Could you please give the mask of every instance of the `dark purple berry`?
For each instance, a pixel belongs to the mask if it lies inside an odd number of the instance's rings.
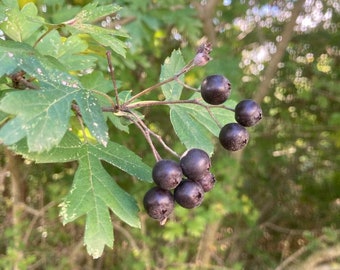
[[[203,150],[196,148],[192,148],[184,153],[181,158],[180,161],[180,165],[185,176],[194,181],[199,178],[210,169],[211,165],[211,163],[209,155]]]
[[[224,126],[221,130],[219,134],[219,140],[222,146],[226,149],[230,151],[237,151],[245,147],[247,144],[249,140],[249,134],[245,127],[244,127],[237,123],[229,123]]]
[[[183,175],[181,167],[178,163],[172,160],[167,160],[163,159],[163,160],[158,161],[153,168],[152,172],[152,176],[155,183],[160,187],[164,189],[169,190],[174,189],[181,181],[183,177]]]
[[[247,100],[243,100],[236,105],[235,110],[235,120],[240,124],[243,126],[248,127],[256,125],[262,118],[262,110],[259,104],[254,101],[255,100],[245,99]]]
[[[204,198],[204,191],[202,187],[197,183],[193,181],[189,180],[183,180],[176,188],[174,191],[174,197],[176,202],[183,207],[186,208],[190,209],[199,206],[202,202]]]
[[[149,190],[148,190],[144,196],[143,203],[145,209],[149,216],[159,221],[163,225],[167,219],[168,217],[172,212],[174,208],[174,198],[171,192],[167,190],[162,189],[159,187],[154,187]]]
[[[216,181],[215,177],[211,172],[207,171],[207,172],[203,174],[200,178],[196,179],[195,182],[201,185],[205,193],[211,190],[214,186]]]
[[[201,95],[204,101],[205,101],[210,104],[214,105],[218,105],[223,103],[229,98],[231,91],[231,85],[228,79],[221,75],[210,75],[212,76],[207,76],[203,81],[201,85]]]

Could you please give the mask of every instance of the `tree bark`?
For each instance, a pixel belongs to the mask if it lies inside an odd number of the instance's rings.
[[[201,238],[196,257],[195,265],[196,265],[199,270],[200,266],[209,265],[210,263],[211,256],[214,252],[215,251],[214,244],[221,220],[217,220],[212,223],[207,224],[203,235]]]
[[[328,265],[332,265],[332,262],[334,262],[340,258],[340,244],[337,244],[337,245],[326,248],[316,252],[312,254],[303,262],[296,267],[290,268],[295,270],[302,269],[317,269],[318,267],[319,266],[324,265],[325,267]],[[340,267],[340,263],[336,266]],[[331,268],[334,269],[336,268]]]
[[[263,79],[260,84],[253,98],[259,103],[262,101],[265,96],[269,94],[272,81],[278,69],[278,65],[282,59],[285,53],[287,47],[293,36],[294,32],[294,27],[299,14],[303,10],[303,6],[306,0],[298,0],[295,4],[293,9],[292,14],[290,19],[285,26],[282,33],[282,38],[281,42],[278,42],[277,46],[277,51],[272,57],[264,73]]]
[[[13,234],[14,248],[17,255],[16,259],[13,263],[13,270],[19,269],[19,263],[24,257],[23,251],[21,247],[20,247],[23,236],[22,228],[23,214],[21,204],[25,202],[27,187],[25,179],[26,178],[25,171],[23,168],[24,164],[23,159],[7,149],[5,149],[5,154],[7,163],[6,167],[10,174],[11,188],[11,192],[12,208],[11,210],[12,214],[12,218],[11,222],[13,226]]]
[[[192,4],[196,9],[199,17],[202,22],[204,35],[206,36],[208,41],[214,46],[216,43],[216,33],[215,28],[213,22],[213,18],[215,14],[216,10],[216,6],[221,2],[217,0],[208,0],[203,6],[200,1],[193,1]]]

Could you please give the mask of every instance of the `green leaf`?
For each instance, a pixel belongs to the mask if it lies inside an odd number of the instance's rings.
[[[16,41],[23,41],[27,39],[41,27],[44,23],[44,19],[38,16],[38,11],[36,6],[32,3],[26,5],[20,10],[16,8],[11,8],[6,11],[7,18],[4,22],[0,24],[0,29],[7,35],[12,39]]]
[[[96,90],[105,93],[112,91],[113,88],[112,81],[105,78],[103,72],[95,70],[92,73],[83,75],[80,79],[81,82],[84,87],[91,90]]]
[[[133,176],[137,177],[141,180],[152,183],[151,171],[149,167],[144,164],[141,160],[141,158],[131,151],[124,146],[110,141],[106,148],[101,145],[96,145],[92,150],[91,148],[93,154],[99,156],[97,157],[101,159],[126,172]]]
[[[91,32],[90,34],[94,40],[95,40],[99,43],[104,46],[110,47],[113,51],[122,56],[125,58],[126,52],[126,45],[122,41],[118,39],[113,36],[109,35],[104,35],[100,33]]]
[[[34,77],[40,86],[40,90],[34,90],[16,91],[8,93],[0,102],[0,110],[15,115],[15,118],[4,125],[0,130],[0,140],[5,144],[9,145],[14,143],[26,136],[28,144],[30,150],[39,152],[50,149],[59,143],[67,130],[70,113],[71,104],[74,99],[79,106],[79,109],[85,124],[97,141],[105,145],[108,140],[107,126],[98,101],[91,92],[83,88],[78,80],[67,73],[60,70],[58,66],[48,58],[41,56],[32,49],[26,46],[21,46],[14,42],[10,42],[0,41],[0,58],[9,66],[1,72],[10,73],[16,71],[17,65],[30,76]]]
[[[17,8],[17,9],[19,8],[19,4],[18,1],[8,0],[2,0],[1,2],[8,8]]]
[[[170,105],[170,119],[176,133],[183,144],[188,148],[193,148],[195,147],[203,149],[210,154],[212,154],[214,149],[213,145],[212,136],[218,137],[221,127],[227,123],[235,121],[233,112],[224,108],[211,106],[203,101],[200,101],[203,106],[196,104],[182,104]],[[222,104],[231,109],[235,108],[236,102],[232,100],[229,100]],[[189,100],[200,98],[200,93],[194,93]],[[209,111],[204,107],[209,106]]]
[[[88,43],[76,35],[72,35],[68,38],[60,37],[58,30],[53,30],[37,44],[36,48],[41,54],[45,55],[49,55],[57,58],[60,62],[64,64],[67,70],[82,70],[90,68],[94,66],[97,59],[96,57],[84,54],[84,53],[88,47]]]
[[[27,143],[24,139],[10,146],[13,151],[21,155],[26,159],[35,161],[37,163],[54,163],[63,162],[61,163],[68,162],[78,160],[82,153],[81,147],[83,143],[73,134],[67,131],[65,135],[59,144],[48,151],[38,152],[33,152],[29,150]]]
[[[80,159],[86,151],[90,151],[91,154],[101,160],[105,161],[114,166],[143,181],[152,182],[151,170],[149,166],[144,163],[139,156],[124,146],[111,141],[109,141],[106,147],[99,144],[90,144],[82,143],[77,136],[70,132],[67,132],[59,144],[48,151],[38,152],[34,152],[30,151],[25,140],[23,140],[11,146],[11,149],[17,153],[21,154],[25,158],[40,163],[47,163],[68,162]]]
[[[219,125],[223,126],[227,123],[231,122],[235,122],[235,116],[234,112],[226,109],[225,108],[213,107],[203,101],[200,102],[206,106],[210,106],[210,113],[205,107],[194,104],[183,104],[175,105],[181,107],[197,121],[210,131],[214,136],[218,137],[219,135],[220,129]],[[236,102],[232,100],[227,100],[223,105],[231,109],[234,109],[236,105]],[[200,98],[200,93],[195,93],[190,99]]]
[[[83,215],[87,214],[84,240],[89,254],[96,258],[100,257],[106,244],[111,248],[113,244],[113,227],[110,218],[108,208],[112,210],[118,217],[131,226],[136,227],[140,227],[140,222],[138,216],[138,207],[134,199],[130,195],[120,188],[108,173],[103,168],[96,155],[93,154],[89,148],[79,160],[79,167],[76,173],[72,187],[70,192],[65,199],[61,206],[61,215],[64,224],[68,223]]]
[[[70,94],[60,91],[46,90],[36,91],[30,90],[32,91],[22,91],[12,92],[6,95],[0,102],[0,109],[10,114],[18,115],[14,119],[7,123],[0,131],[0,138],[4,144],[10,145],[16,142],[26,136],[30,150],[39,152],[45,149],[49,149],[60,141],[66,131],[70,114],[70,104],[72,100],[72,91]]]
[[[125,57],[126,51],[126,47],[125,43],[118,39],[117,36],[124,37],[128,37],[128,35],[122,31],[100,27],[89,23],[102,17],[111,15],[121,9],[119,6],[113,4],[109,5],[99,6],[97,2],[86,5],[72,20],[66,22],[66,24],[68,29],[72,32],[85,33],[89,35],[97,42],[103,46],[110,47],[113,51],[122,56]]]
[[[199,148],[204,150],[210,155],[213,153],[214,147],[211,136],[206,128],[192,117],[185,107],[177,106],[171,106],[170,115],[170,119],[174,129],[181,142],[188,148]]]
[[[180,50],[174,50],[171,55],[171,56],[166,58],[163,65],[162,65],[160,77],[160,81],[163,81],[174,76],[176,74],[181,71],[185,64]],[[181,94],[183,87],[182,85],[175,81],[172,81],[172,82],[162,85],[162,91],[167,101],[168,100],[176,100],[180,99]],[[184,75],[181,75],[178,79],[178,80],[183,81]]]
[[[129,129],[128,125],[132,122],[127,121],[129,120],[122,119],[122,117],[119,117],[115,115],[112,113],[108,113],[108,118],[114,126],[118,129],[127,133],[129,133]],[[124,122],[125,121],[127,122]]]
[[[99,18],[111,15],[121,9],[122,8],[117,5],[113,4],[101,6],[98,6],[98,2],[93,2],[95,3],[90,3],[83,8],[75,17],[74,20],[79,24],[88,22],[92,22],[98,19]]]
[[[76,30],[77,30],[77,32],[89,34],[93,39],[103,46],[110,47],[113,51],[122,56],[125,57],[126,51],[126,47],[125,43],[115,37],[118,36],[122,36],[126,37],[126,36],[123,32],[110,29],[103,28],[95,25],[85,24],[73,24],[68,26],[69,29],[74,32],[72,28]]]
[[[2,122],[6,120],[8,116],[9,115],[1,111],[0,112],[0,124],[1,126]]]
[[[106,244],[111,248],[113,244],[113,229],[109,209],[123,221],[133,227],[140,227],[140,223],[138,215],[138,206],[134,199],[122,189],[121,189],[104,168],[101,161],[104,161],[140,179],[148,182],[152,182],[151,168],[142,162],[141,158],[125,147],[113,142],[109,142],[107,147],[97,144],[82,143],[73,133],[67,132],[60,144],[50,150],[39,153],[29,151],[27,143],[23,140],[11,146],[12,150],[26,158],[40,163],[63,162],[78,160],[79,165],[75,175],[71,190],[62,203],[60,215],[64,224],[68,223],[86,214],[86,224],[84,241],[89,254],[96,258],[100,257]]]

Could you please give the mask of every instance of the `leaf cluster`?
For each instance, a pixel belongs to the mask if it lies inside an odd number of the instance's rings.
[[[185,148],[197,147],[205,150],[211,155],[215,149],[213,137],[218,135],[221,124],[231,119],[232,114],[226,105],[233,105],[232,101],[225,105],[214,107],[204,103],[196,92],[187,100],[181,100],[183,89],[189,87],[184,84],[184,75],[195,66],[192,60],[186,65],[180,50],[175,50],[165,61],[161,69],[160,81],[133,96],[130,91],[125,91],[118,88],[120,84],[116,79],[111,54],[122,59],[126,56],[126,47],[124,40],[129,36],[122,30],[104,28],[94,23],[101,18],[117,13],[121,8],[116,5],[101,5],[94,3],[87,4],[72,18],[57,24],[48,22],[40,15],[36,6],[30,2],[21,8],[9,1],[3,1],[0,7],[5,13],[0,28],[5,33],[5,40],[0,40],[1,78],[0,123],[0,142],[27,159],[39,163],[62,163],[76,161],[78,165],[70,191],[61,204],[60,216],[64,225],[82,216],[86,216],[84,240],[88,253],[95,258],[100,257],[105,246],[112,247],[114,238],[110,212],[132,227],[140,227],[137,204],[134,198],[118,185],[103,165],[104,162],[118,168],[132,176],[146,182],[151,182],[151,168],[133,151],[111,138],[111,124],[119,132],[129,132],[129,125],[133,124],[141,131],[157,160],[161,158],[154,144],[154,138],[172,155],[179,156],[162,138],[145,124],[142,108],[163,105],[169,106],[168,116],[175,132]],[[145,99],[146,94],[160,88],[164,99],[151,100]],[[99,68],[99,64],[103,59],[108,59],[109,77]],[[113,86],[108,86],[111,78]]]

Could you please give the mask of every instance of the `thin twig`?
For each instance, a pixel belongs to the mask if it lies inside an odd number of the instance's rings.
[[[285,269],[288,265],[304,254],[308,250],[306,246],[303,246],[291,255],[288,257],[275,268],[275,270],[281,270]]]
[[[126,239],[127,239],[130,244],[132,248],[133,253],[140,255],[141,253],[142,252],[137,243],[134,239],[134,237],[130,234],[128,230],[127,230],[122,226],[119,223],[115,222],[114,223],[114,229],[118,231],[123,235],[124,235]]]
[[[56,29],[60,28],[64,26],[64,24],[58,24],[56,25],[50,25],[46,32],[41,35],[37,40],[38,41],[34,42],[33,48],[35,48],[41,40],[45,37],[52,31],[55,29]]]
[[[126,103],[125,101],[125,105],[129,104],[134,100],[144,95],[161,86],[172,81],[174,81],[178,79],[179,77],[185,73],[187,73],[190,69],[194,67],[193,60],[191,60],[187,65],[182,68],[180,72],[174,75],[174,76],[167,79],[149,87],[143,90],[129,99]]]
[[[155,106],[162,105],[181,104],[197,104],[199,103],[198,99],[193,99],[189,100],[171,100],[157,101],[153,100],[143,101],[136,102],[125,106],[129,109],[134,109],[138,108]]]
[[[114,102],[110,96],[104,93],[97,90],[92,89],[91,91],[97,94],[102,96],[108,100],[109,102],[110,103],[111,103],[113,110],[114,111],[116,111],[116,107]]]
[[[190,100],[179,100],[151,101],[143,101],[137,102],[127,105],[127,108],[132,109],[134,109],[144,107],[156,106],[161,105],[182,104],[193,104],[201,106],[205,108],[209,114],[210,116],[217,125],[218,127],[222,128],[223,125],[219,122],[211,110],[213,108],[219,108],[228,110],[234,112],[235,110],[224,105],[207,105],[198,101],[201,99],[192,99]]]
[[[162,159],[160,155],[154,145],[151,139],[149,129],[145,128],[146,126],[144,123],[134,112],[130,111],[131,116],[127,115],[124,116],[127,117],[140,129],[147,141],[151,149],[156,160],[157,161],[161,160]]]
[[[111,57],[111,53],[110,51],[106,51],[107,58],[109,69],[110,74],[113,85],[114,90],[115,92],[116,104],[119,109],[119,102],[118,89],[115,77],[114,69],[112,64]]]
[[[221,128],[224,126],[217,120],[217,119],[213,113],[212,114],[211,108],[213,108],[209,106],[205,106],[203,105],[209,114],[210,116],[220,129]]]
[[[191,90],[197,92],[201,92],[201,90],[190,86],[191,85],[186,84],[182,81],[177,78],[175,81],[182,85],[183,87]]]
[[[78,106],[74,104],[72,104],[72,109],[73,109],[80,124],[84,139],[84,140],[87,144],[88,140],[87,135],[86,136],[85,128],[81,114]]]
[[[153,131],[146,127],[147,128],[149,133],[156,138],[165,149],[166,150],[176,157],[179,158],[180,158],[180,155],[178,154],[167,145],[164,141],[161,136],[153,132]]]

